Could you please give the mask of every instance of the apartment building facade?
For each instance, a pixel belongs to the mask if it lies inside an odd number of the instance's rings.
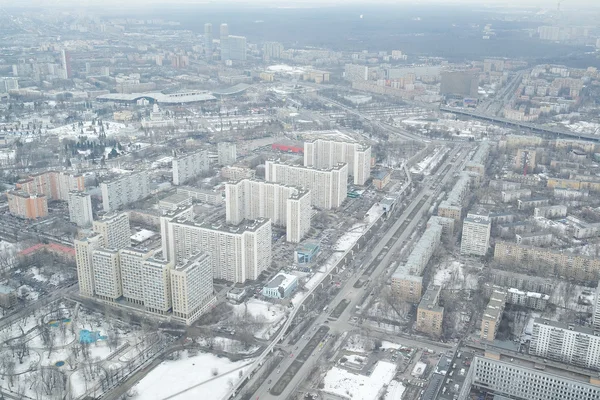
[[[180,185],[204,172],[208,171],[209,167],[209,159],[207,150],[204,150],[196,152],[178,156],[172,160],[172,176],[174,185]]]
[[[353,177],[355,185],[364,185],[371,175],[371,147],[358,143],[319,139],[304,143],[304,166],[320,169],[329,169],[334,167],[340,163],[346,163],[348,166],[348,174]]]
[[[311,201],[313,206],[322,209],[330,209],[339,207],[347,197],[348,164],[339,164],[327,170],[323,170],[307,167],[288,164],[276,161],[267,160],[265,166],[265,180],[268,182],[274,182],[289,185],[295,185],[311,192]]]
[[[75,191],[70,191],[68,197],[69,220],[80,227],[88,227],[92,225],[93,221],[93,213],[91,199],[91,195],[83,192]]]
[[[491,296],[485,311],[483,313],[480,332],[481,339],[491,341],[495,340],[505,306],[507,297],[506,291],[494,290]]]
[[[530,354],[560,362],[570,364],[589,369],[600,370],[600,332],[594,330],[586,327],[570,325],[544,319],[536,318],[533,324],[533,330],[532,337],[529,349]]]
[[[69,192],[73,191],[77,191],[81,192],[85,190],[85,180],[83,175],[64,172],[50,171],[32,175],[25,179],[19,181],[16,185],[16,189],[32,194],[43,194],[50,200],[58,200],[67,201],[69,197]]]
[[[9,191],[7,194],[9,212],[14,215],[23,218],[32,220],[34,219],[43,218],[48,216],[47,197],[43,194],[31,194],[21,191]]]
[[[439,298],[442,287],[435,285],[430,285],[427,289],[422,298],[417,310],[417,323],[416,330],[435,337],[439,337],[442,335],[444,308],[439,305]]]
[[[108,181],[102,182],[100,186],[102,194],[103,206],[103,210],[107,212],[116,210],[129,204],[146,198],[150,194],[149,187],[149,181],[147,171],[139,171],[124,175]]]
[[[463,255],[468,255],[485,256],[489,248],[491,229],[491,222],[488,216],[468,214],[463,223],[463,228],[461,242],[460,253]]]
[[[94,280],[94,295],[101,299],[109,301],[114,301],[122,296],[122,286],[120,266],[119,253],[118,249],[109,249],[99,248],[92,251],[92,264]]]
[[[213,293],[213,280],[212,265],[209,254],[204,253],[200,253],[185,262],[177,265],[170,270],[170,279],[172,299],[172,307],[173,317],[184,322],[189,325],[207,311],[212,305],[216,303],[216,298]]]
[[[223,223],[212,224],[202,223],[196,223],[186,218],[177,218],[166,222],[165,227],[168,236],[167,249],[166,253],[177,263],[188,259],[198,252],[207,252],[211,257],[214,278],[238,283],[242,283],[248,280],[254,280],[271,265],[272,258],[271,229],[271,222],[267,219],[262,219],[251,221],[244,225],[233,226]]]
[[[104,216],[101,220],[93,221],[93,231],[99,233],[103,239],[102,247],[113,249],[120,249],[129,247],[131,244],[131,231],[128,213],[115,213]]]
[[[92,260],[93,251],[101,247],[103,243],[103,239],[100,234],[94,232],[94,234],[84,239],[76,239],[74,243],[77,272],[79,287],[79,291],[82,296],[90,297],[94,297],[94,282],[93,259]]]
[[[246,179],[235,183],[227,183],[225,188],[226,222],[236,225],[245,220],[254,220],[260,218],[269,218],[274,225],[286,227],[287,241],[298,243],[310,230],[311,207],[310,202],[310,192],[296,187],[275,183]]]

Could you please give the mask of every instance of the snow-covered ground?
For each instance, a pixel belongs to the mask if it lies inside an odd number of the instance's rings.
[[[210,347],[212,340],[212,349],[223,351],[227,353],[236,354],[251,354],[257,351],[260,347],[256,345],[252,346],[248,348],[244,348],[244,345],[240,341],[229,338],[221,337],[215,337],[211,339],[202,338],[197,341],[200,346]]]
[[[369,339],[357,334],[356,334],[349,337],[344,347],[345,350],[356,353],[360,353],[365,354],[370,352],[374,349],[374,344],[373,340]]]
[[[163,362],[139,382],[134,389],[137,394],[133,398],[143,400],[160,400],[194,386],[194,388],[180,395],[176,398],[183,400],[210,399],[219,399],[223,397],[232,385],[236,383],[246,367],[250,365],[253,360],[246,360],[233,362],[225,358],[206,353],[201,353],[195,356],[189,357],[186,351],[179,360]]]
[[[600,124],[591,122],[584,121],[580,121],[572,123],[570,123],[568,119],[564,121],[560,121],[562,125],[569,130],[574,132],[595,135],[600,135]]]
[[[396,365],[388,362],[379,361],[375,366],[370,376],[355,374],[341,368],[335,367],[329,370],[324,379],[324,386],[323,391],[339,396],[345,399],[360,400],[374,400],[378,399],[382,393],[382,389],[391,382],[396,370]]]
[[[264,322],[263,327],[258,330],[255,334],[255,337],[262,339],[269,339],[277,330],[284,321],[285,319],[285,309],[283,306],[252,298],[244,303],[234,306],[234,312],[238,315],[242,315],[246,312],[258,319],[258,322]]]
[[[51,129],[46,132],[49,134],[58,136],[61,138],[71,138],[76,139],[82,135],[92,138],[96,138],[100,130],[99,125],[93,126],[91,121],[85,121],[83,127],[77,126],[77,124],[70,124]],[[109,137],[117,136],[132,129],[124,124],[111,121],[103,121],[106,136]],[[94,129],[96,129],[96,134],[94,134]],[[81,133],[82,129],[84,133]],[[108,123],[108,128],[106,127]]]
[[[463,264],[457,261],[452,261],[449,263],[444,263],[440,265],[433,278],[433,284],[441,286],[445,288],[458,289],[473,289],[477,287],[477,277],[474,275],[466,273]]]

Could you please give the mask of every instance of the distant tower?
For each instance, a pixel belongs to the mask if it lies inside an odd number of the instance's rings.
[[[230,59],[230,49],[228,29],[228,25],[224,23],[220,25],[220,38],[221,56],[221,60],[225,61]]]
[[[229,35],[228,26],[226,23],[222,23],[220,26],[220,39],[223,39],[224,36],[225,38]]]
[[[212,24],[207,22],[204,26],[204,48],[207,56],[211,56],[212,55],[213,43],[213,37]]]
[[[62,65],[65,71],[66,71],[66,75],[67,79],[71,79],[72,77],[71,62],[71,57],[69,52],[63,49],[61,54],[62,58]]]

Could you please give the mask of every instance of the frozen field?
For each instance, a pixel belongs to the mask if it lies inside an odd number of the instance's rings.
[[[370,376],[355,374],[343,369],[334,366],[327,374],[324,379],[324,387],[323,391],[339,396],[344,399],[361,400],[375,400],[381,397],[383,387],[391,382],[396,370],[396,365],[388,362],[379,361]]]
[[[133,398],[143,400],[161,400],[192,387],[197,386],[176,397],[181,400],[212,399],[219,399],[225,395],[229,389],[239,378],[247,366],[251,365],[252,360],[246,360],[235,362],[206,353],[201,353],[195,356],[189,357],[185,351],[181,359],[173,361],[165,361],[152,371],[135,386],[134,390],[137,394]]]

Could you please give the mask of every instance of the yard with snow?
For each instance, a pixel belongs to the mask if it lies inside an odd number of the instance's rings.
[[[61,300],[40,307],[31,314],[18,319],[0,329],[0,374],[4,375],[0,382],[0,387],[5,391],[24,398],[34,398],[38,400],[61,398],[79,399],[89,395],[97,396],[121,379],[133,372],[155,352],[163,336],[154,330],[145,331],[139,328],[86,309],[70,301]],[[46,279],[36,267],[30,271],[34,280],[42,281]],[[124,352],[129,353],[129,358],[121,362],[117,357]]]
[[[370,376],[352,373],[344,369],[338,367],[334,367],[328,371],[324,379],[324,386],[323,391],[329,393],[339,396],[345,399],[360,400],[374,400],[379,399],[384,392],[384,386],[388,385],[392,380],[396,371],[396,365],[388,362],[378,361]]]
[[[231,386],[235,384],[245,371],[243,370],[252,363],[252,359],[233,362],[225,358],[206,353],[191,356],[186,352],[182,352],[180,360],[165,361],[153,370],[136,385],[132,391],[133,399],[148,400],[161,400],[190,388],[190,390],[180,394],[177,398],[182,400],[203,399],[220,399],[225,395]]]

